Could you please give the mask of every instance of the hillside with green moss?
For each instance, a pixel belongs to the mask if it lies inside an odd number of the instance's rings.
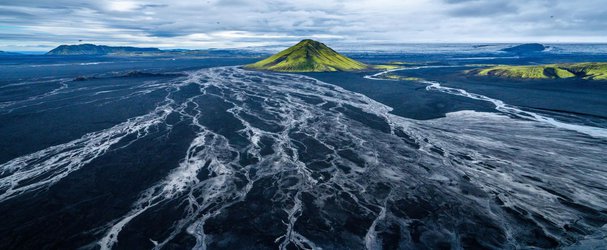
[[[322,43],[308,39],[306,39],[291,47],[256,63],[250,64],[244,67],[248,69],[265,70],[283,72],[320,72],[343,71],[354,71],[368,69],[367,65],[349,58],[338,53]]]
[[[580,78],[590,80],[607,80],[607,63],[587,62],[589,63],[557,64],[544,65],[522,66],[516,66],[502,65],[470,71],[476,75],[483,76],[490,76],[510,78],[529,79],[555,79]]]

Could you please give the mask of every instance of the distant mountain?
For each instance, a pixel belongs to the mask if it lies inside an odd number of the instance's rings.
[[[607,63],[593,62],[586,63],[558,64],[523,66],[513,66],[507,65],[497,66],[470,71],[473,73],[480,76],[492,76],[508,78],[529,79],[553,79],[576,78],[580,78],[590,80],[607,80]]]
[[[527,44],[523,44],[500,50],[503,51],[518,54],[524,54],[542,52],[549,48],[549,47],[546,46],[541,44],[535,43],[531,43]]]
[[[179,49],[163,50],[156,48],[123,47],[118,47],[102,45],[86,44],[82,44],[78,45],[62,45],[46,53],[46,55],[63,55],[67,56],[74,55],[84,55],[101,56],[105,55],[112,56],[188,56],[197,57],[220,58],[228,57],[232,58],[237,57],[242,57],[246,58],[259,57],[267,55],[267,53],[261,53],[249,50],[235,49],[213,49],[197,50]]]
[[[0,55],[19,55],[20,53],[11,52],[1,51],[0,50]]]
[[[98,55],[121,54],[139,54],[158,53],[162,53],[161,49],[155,48],[148,48],[126,47],[115,47],[102,45],[86,44],[80,44],[78,45],[61,45],[54,49],[48,52],[47,55]]]
[[[352,71],[363,70],[369,68],[367,65],[349,58],[338,53],[324,44],[310,39],[306,39],[291,47],[256,63],[247,65],[244,67],[250,69],[265,70],[283,72],[319,72],[342,71]]]

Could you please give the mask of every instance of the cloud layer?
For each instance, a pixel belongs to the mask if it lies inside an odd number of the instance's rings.
[[[288,44],[304,38],[315,38],[334,44],[410,43],[420,42],[607,42],[607,11],[604,7],[604,0],[353,0],[322,1],[312,0],[207,0],[185,1],[163,0],[156,1],[140,0],[23,0],[6,2],[0,2],[0,50],[46,50],[60,44],[85,42],[101,44],[143,46],[167,48],[219,48],[276,45]]]

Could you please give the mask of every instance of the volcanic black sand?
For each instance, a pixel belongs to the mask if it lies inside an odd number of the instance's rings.
[[[394,60],[413,60],[422,67],[391,72],[403,76],[423,78],[417,81],[387,81],[375,72],[316,74],[283,74],[251,71],[236,67],[257,59],[130,58],[61,58],[3,60],[0,77],[0,249],[147,249],[151,248],[174,249],[279,249],[310,248],[337,249],[455,249],[599,247],[607,232],[607,164],[606,87],[600,83],[555,81],[537,82],[470,78],[461,72],[480,60],[460,59],[461,55],[384,56],[371,54],[351,57],[366,62]],[[483,59],[483,63],[544,62],[551,58],[519,59]],[[552,61],[572,61],[575,57],[555,56]],[[592,55],[578,60],[597,59]]]

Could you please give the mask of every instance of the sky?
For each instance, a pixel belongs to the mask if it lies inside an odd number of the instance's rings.
[[[218,48],[234,48],[289,45],[304,38],[316,39],[332,45],[364,46],[372,44],[421,43],[517,43],[530,42],[553,43],[607,43],[607,10],[604,0],[351,0],[196,0],[158,0],[0,0],[0,50],[11,51],[47,51],[61,44],[89,43],[111,45],[153,47],[168,49],[178,48],[195,49]]]

